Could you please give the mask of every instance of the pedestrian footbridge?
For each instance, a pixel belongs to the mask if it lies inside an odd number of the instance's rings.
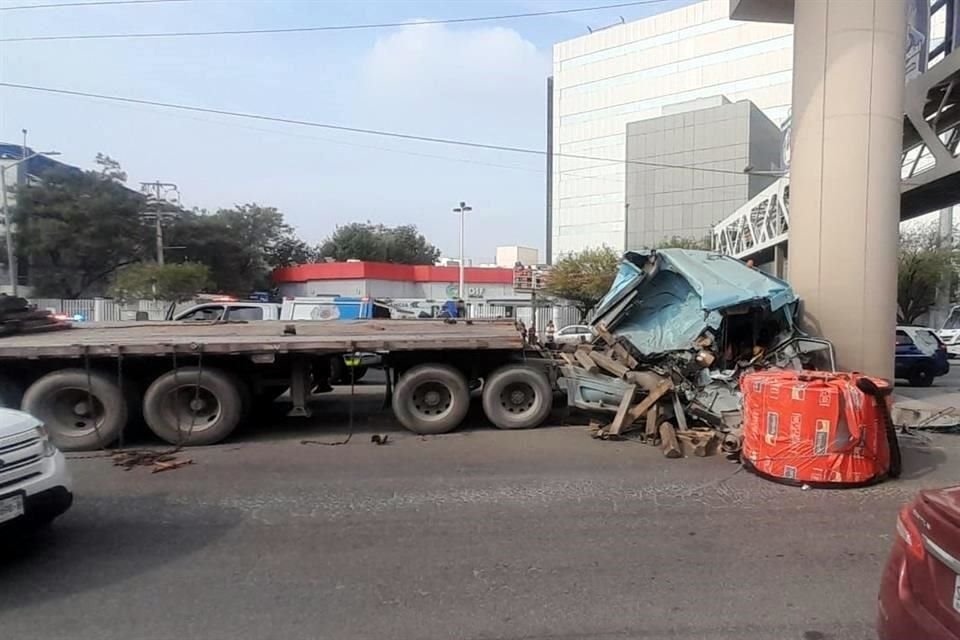
[[[953,28],[948,26],[944,39],[928,50],[928,70],[906,83],[901,179],[901,221],[960,203],[960,47],[955,50]],[[714,227],[712,241],[714,250],[743,259],[752,259],[759,264],[772,261],[776,248],[784,248],[789,232],[789,176],[784,175]],[[935,5],[945,4],[940,0]]]

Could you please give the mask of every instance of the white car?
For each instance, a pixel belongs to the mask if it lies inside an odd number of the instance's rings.
[[[72,481],[63,455],[51,441],[45,428],[39,420],[27,413],[10,409],[0,408],[0,529],[17,523],[36,526],[48,523],[65,512],[73,502]]]
[[[592,339],[593,335],[589,326],[585,325],[569,325],[556,332],[554,341],[558,344],[578,344],[588,342]]]

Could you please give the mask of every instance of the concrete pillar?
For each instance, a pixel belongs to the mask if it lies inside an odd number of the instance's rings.
[[[785,264],[784,245],[781,243],[774,246],[773,272],[776,277],[782,279],[786,277],[785,268]]]
[[[835,342],[839,367],[892,379],[896,314],[896,281],[899,210],[899,180],[904,94],[904,56],[906,15],[905,0],[802,0],[795,3],[791,179],[790,281],[804,301],[806,327]]]
[[[929,315],[928,326],[938,329],[942,326],[948,315],[951,306],[950,289],[953,274],[943,277],[937,290],[935,307]],[[938,235],[941,246],[950,247],[953,243],[953,206],[940,210]]]

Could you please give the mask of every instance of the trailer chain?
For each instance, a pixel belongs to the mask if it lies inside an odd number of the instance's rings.
[[[123,361],[123,357],[122,348],[117,344],[117,382],[120,393],[125,403],[127,402],[127,398],[124,392]],[[127,428],[127,424],[121,425],[121,427],[118,437],[118,449],[123,451],[125,440],[124,435]],[[128,423],[129,421],[129,405],[128,408]]]
[[[84,345],[83,349],[84,355],[84,365],[86,377],[87,410],[92,418],[93,425],[100,451],[105,451],[106,447],[104,441],[100,432],[95,409],[94,399],[92,391],[92,376],[89,352],[89,345]]]
[[[351,391],[348,406],[348,434],[344,439],[331,442],[309,439],[301,440],[301,445],[341,446],[349,443],[354,433],[354,414],[355,380],[355,367],[350,365],[351,377]]]
[[[194,395],[193,400],[190,406],[190,414],[191,418],[186,437],[184,439],[178,413],[177,418],[177,424],[178,442],[175,447],[170,453],[174,454],[180,451],[184,446],[186,440],[190,438],[195,427],[196,417],[193,407],[199,402],[200,386],[203,374],[203,349],[202,344],[197,344],[198,364],[197,362],[198,371],[196,381],[194,385]],[[176,356],[176,345],[172,345],[175,387],[179,392],[178,370]]]
[[[121,466],[128,471],[137,466],[154,466],[154,472],[177,468],[188,464],[192,464],[192,460],[186,460],[179,463],[174,462],[176,455],[184,448],[184,442],[178,416],[177,429],[180,441],[172,447],[164,450],[140,449],[126,449],[121,447],[114,451],[84,456],[68,456],[68,459],[74,460],[112,457],[114,466]],[[194,402],[199,398],[200,380],[203,372],[202,353],[202,347],[198,353],[198,379],[194,386]],[[174,374],[175,388],[179,389],[177,352],[175,345],[171,345],[172,361]],[[122,386],[122,356],[118,353],[118,379]],[[191,424],[187,433],[187,439],[191,435],[195,424],[195,416],[192,415]],[[90,374],[88,365],[88,397],[90,394]]]

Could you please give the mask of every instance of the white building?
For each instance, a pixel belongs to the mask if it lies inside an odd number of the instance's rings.
[[[625,244],[625,135],[627,123],[677,112],[679,103],[689,103],[693,109],[700,99],[720,95],[732,101],[750,100],[778,125],[787,117],[791,102],[792,66],[792,25],[730,21],[728,0],[708,0],[687,7],[605,29],[554,45],[552,78],[548,83],[548,136],[549,172],[547,257],[551,260],[587,247],[606,245],[621,251]],[[670,149],[663,148],[664,164],[669,164]]]
[[[536,248],[517,246],[498,246],[496,249],[496,255],[495,264],[497,267],[512,268],[518,263],[525,265],[536,265],[539,261],[539,253]]]

